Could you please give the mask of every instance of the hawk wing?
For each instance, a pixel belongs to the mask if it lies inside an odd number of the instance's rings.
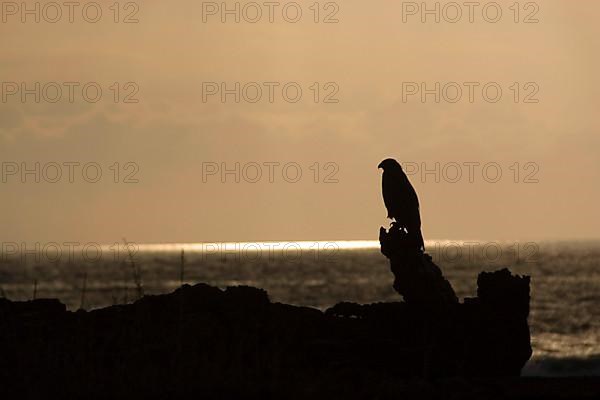
[[[385,205],[388,211],[388,218],[395,218],[399,223],[400,221],[413,220],[419,213],[419,206],[417,194],[405,175],[401,170],[399,174],[390,171],[384,171],[382,179],[382,192]]]

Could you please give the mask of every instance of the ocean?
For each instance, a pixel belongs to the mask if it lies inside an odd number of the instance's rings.
[[[341,301],[365,303],[398,301],[402,299],[391,287],[393,280],[388,261],[379,251],[379,243],[374,241],[334,241],[326,242],[197,243],[193,244],[129,245],[59,244],[33,245],[3,244],[0,262],[0,295],[13,300],[26,300],[34,298],[58,298],[72,310],[80,308],[91,309],[136,300],[140,289],[146,294],[168,293],[183,283],[192,284],[202,282],[221,287],[247,285],[266,289],[272,301],[325,309]],[[529,319],[534,353],[522,374],[533,376],[567,376],[600,375],[600,242],[528,242],[426,241],[427,251],[438,264],[460,298],[476,296],[476,280],[479,272],[508,268],[515,274],[531,276],[531,311]]]

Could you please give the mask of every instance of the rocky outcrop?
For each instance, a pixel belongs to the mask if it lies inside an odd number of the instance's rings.
[[[224,290],[203,284],[185,285],[170,294],[144,297],[135,303],[90,311],[69,312],[57,299],[16,302],[0,299],[0,386],[5,393],[18,393],[20,397],[37,397],[52,392],[68,397],[129,398],[169,398],[195,394],[207,398],[369,398],[423,394],[422,387],[402,386],[401,382],[436,382],[435,378],[466,377],[517,377],[531,354],[527,317],[529,310],[529,278],[514,276],[507,270],[479,274],[477,296],[459,303],[451,286],[428,255],[409,242],[401,230],[392,227],[388,232],[382,228],[380,235],[382,253],[388,257],[395,277],[394,287],[404,298],[404,302],[368,304],[341,303],[325,311],[271,302],[264,290],[248,287],[231,287]]]
[[[420,250],[419,243],[415,243],[405,231],[393,224],[387,232],[382,226],[379,236],[381,251],[390,261],[391,270],[395,278],[393,287],[404,299],[408,303],[414,304],[447,305],[458,303],[458,299],[451,285],[443,276],[439,267],[433,263],[431,256]]]
[[[528,321],[530,294],[530,277],[513,276],[508,269],[490,273],[484,272],[479,275],[477,297],[465,299],[464,304],[459,304],[455,292],[431,257],[420,249],[405,232],[393,223],[387,232],[382,226],[379,237],[382,252],[390,261],[391,270],[394,275],[394,288],[404,299],[408,305],[422,310],[423,324],[433,332],[423,341],[435,347],[439,341],[445,344],[434,349],[437,355],[444,354],[449,358],[456,357],[458,364],[452,366],[447,364],[435,370],[443,375],[456,374],[464,376],[517,376],[532,354]],[[449,354],[458,347],[462,349],[457,354]],[[444,340],[452,336],[450,343]]]
[[[341,303],[323,313],[319,310],[270,302],[265,291],[249,287],[235,287],[224,290],[202,284],[182,287],[171,294],[145,297],[133,304],[115,306],[89,312],[70,312],[56,300],[37,300],[29,302],[0,301],[0,382],[3,389],[33,395],[45,393],[49,387],[69,396],[130,396],[137,397],[199,393],[212,398],[224,395],[263,398],[265,393],[293,398],[332,398],[344,394],[348,398],[368,397],[366,391],[382,390],[400,379],[463,376],[517,376],[531,353],[526,317],[519,302],[501,301],[504,291],[516,290],[517,283],[528,290],[527,279],[513,277],[507,270],[479,277],[479,296],[464,303],[432,304],[386,303],[364,305]]]

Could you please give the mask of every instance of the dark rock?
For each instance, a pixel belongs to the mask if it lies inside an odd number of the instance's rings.
[[[477,298],[464,305],[453,303],[441,307],[437,304],[383,303],[364,305],[341,303],[323,313],[315,309],[271,303],[263,290],[247,287],[229,288],[225,291],[201,284],[193,286],[185,286],[168,295],[147,296],[133,304],[114,306],[90,312],[69,312],[57,301],[12,302],[0,300],[0,384],[22,393],[42,393],[49,387],[71,396],[88,396],[90,392],[101,395],[142,397],[156,395],[182,395],[186,393],[202,393],[208,396],[226,393],[232,396],[262,396],[266,393],[287,393],[289,387],[295,388],[290,398],[304,398],[315,390],[321,395],[329,390],[346,390],[350,398],[359,393],[340,388],[359,383],[376,387],[398,379],[461,376],[517,376],[530,355],[528,328],[522,313],[497,315],[493,310],[497,307],[497,296],[489,295],[493,301]],[[482,275],[480,290],[487,293],[489,287],[512,291],[510,281],[524,285],[525,280],[510,280],[503,271],[500,275]]]
[[[410,236],[396,225],[392,225],[388,232],[382,226],[379,237],[382,253],[390,260],[391,270],[395,278],[393,285],[394,289],[401,295],[407,303],[422,304],[436,304],[441,305],[458,303],[458,299],[451,285],[443,276],[439,267],[433,263],[431,256],[421,251],[418,245],[414,243]]]
[[[517,377],[531,353],[527,316],[529,309],[529,277],[514,277],[508,270],[480,274],[478,281],[478,297],[459,303],[452,288],[430,257],[408,242],[402,232],[392,227],[389,232],[381,231],[382,252],[389,258],[395,278],[394,286],[406,302],[368,304],[340,303],[324,312],[311,308],[272,303],[264,290],[248,287],[231,287],[224,290],[203,284],[185,285],[169,294],[145,297],[132,304],[114,306],[98,310],[70,312],[57,300],[18,302],[0,299],[0,386],[5,393],[16,393],[25,398],[60,394],[65,397],[132,398],[196,396],[206,398],[386,398],[403,395],[435,398],[439,391],[433,382],[454,377]]]
[[[507,268],[493,272],[483,272],[478,276],[477,285],[478,283],[477,295],[480,300],[499,312],[503,312],[512,316],[527,317],[529,313],[530,293],[529,287],[530,283],[530,276],[521,277],[512,275]]]

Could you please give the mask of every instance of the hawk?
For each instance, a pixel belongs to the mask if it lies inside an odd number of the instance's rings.
[[[393,159],[385,159],[377,167],[383,169],[382,180],[382,191],[384,202],[388,212],[388,218],[393,219],[401,228],[405,228],[409,237],[414,238],[420,249],[424,249],[424,242],[421,230],[421,223],[418,196],[399,163]]]

